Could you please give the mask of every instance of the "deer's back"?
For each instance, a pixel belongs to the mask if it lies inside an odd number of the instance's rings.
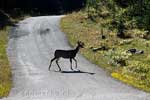
[[[75,50],[56,50],[54,55],[55,55],[56,58],[62,57],[63,58],[73,58],[77,55],[76,54]]]

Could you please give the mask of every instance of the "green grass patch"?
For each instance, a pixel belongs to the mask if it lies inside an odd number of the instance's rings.
[[[11,70],[7,56],[7,50],[6,52],[7,47],[8,37],[7,38],[8,32],[8,30],[11,28],[7,27],[1,30],[0,31],[0,98],[8,96],[9,93],[12,85],[11,74]]]
[[[147,92],[150,92],[150,62],[150,51],[149,49],[150,45],[150,41],[145,39],[144,40],[142,34],[143,36],[144,31],[136,28],[134,29],[126,30],[126,35],[130,35],[132,37],[130,38],[123,39],[116,37],[117,31],[115,28],[110,28],[111,17],[104,18],[98,17],[94,22],[88,19],[87,14],[83,11],[79,11],[81,12],[75,12],[66,16],[65,17],[61,19],[61,24],[60,24],[62,31],[64,31],[69,40],[70,44],[75,47],[77,41],[80,40],[84,42],[85,44],[85,48],[81,50],[81,54],[82,54],[88,59],[92,62],[102,67],[108,71],[109,71],[111,76],[135,87],[143,90]],[[133,54],[126,52],[127,50],[132,48],[135,48],[139,50],[143,50],[145,54]],[[93,52],[95,48],[103,48],[101,47],[105,47],[106,50],[98,50],[97,52]],[[104,35],[105,39],[102,38]]]

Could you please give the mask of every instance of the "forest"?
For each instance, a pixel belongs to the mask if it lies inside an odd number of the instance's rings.
[[[22,10],[28,11],[28,12],[34,9],[35,9],[39,12],[44,12],[44,11],[48,13],[57,14],[62,14],[64,12],[75,10],[80,8],[84,6],[85,4],[85,0],[23,0],[25,1],[17,0],[1,0],[0,3],[1,10],[2,9],[7,10],[11,9],[12,10],[11,8],[20,8]]]

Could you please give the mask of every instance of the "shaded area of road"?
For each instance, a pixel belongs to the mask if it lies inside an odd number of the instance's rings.
[[[8,53],[13,72],[13,82],[14,84],[11,92],[9,97],[3,99],[10,100],[149,100],[148,94],[133,88],[115,80],[109,77],[105,71],[97,66],[91,63],[84,58],[79,54],[77,56],[78,64],[78,68],[82,71],[71,71],[70,66],[69,60],[60,59],[60,65],[63,71],[64,72],[57,72],[58,68],[55,62],[52,65],[52,71],[48,71],[49,62],[52,57],[53,59],[53,54],[56,49],[73,49],[69,45],[64,33],[61,32],[59,28],[59,23],[61,16],[47,16],[43,17],[35,17],[29,18],[20,22],[16,27],[11,29],[8,49]]]

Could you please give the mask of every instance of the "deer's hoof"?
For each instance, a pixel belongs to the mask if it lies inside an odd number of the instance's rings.
[[[62,72],[62,70],[59,70],[59,72]]]
[[[75,70],[80,72],[80,70],[78,69]]]
[[[48,71],[50,71],[50,68],[48,68]]]
[[[54,72],[64,72],[61,70],[54,70]]]

